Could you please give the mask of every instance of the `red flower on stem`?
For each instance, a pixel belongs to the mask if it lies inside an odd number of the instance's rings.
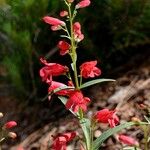
[[[77,134],[76,132],[67,132],[69,133],[60,134],[59,136],[55,137],[54,136],[54,141],[52,145],[52,149],[55,150],[66,150],[67,148],[67,143],[72,140],[74,139]]]
[[[75,8],[77,9],[82,8],[89,6],[91,2],[89,1],[91,0],[83,0],[81,1],[77,4]]]
[[[123,143],[124,144],[132,146],[133,145],[138,145],[138,143],[134,138],[121,134],[118,136],[119,141]]]
[[[80,72],[81,76],[83,76],[85,78],[89,78],[89,77],[93,78],[93,77],[101,75],[101,70],[100,69],[96,67],[97,61],[89,61],[91,62],[86,62],[81,65],[80,67],[81,73]]]
[[[5,130],[6,129],[10,129],[18,125],[17,124],[15,121],[10,121],[8,122],[4,125]]]
[[[66,43],[68,42],[63,41],[59,41],[57,46],[60,50],[60,55],[64,55],[68,53],[70,48],[70,44]]]
[[[52,81],[50,87],[48,89],[48,93],[50,93],[56,89],[59,88],[67,86],[66,85],[62,83],[54,81]],[[64,96],[68,95],[68,93],[73,89],[63,89],[65,90],[61,90],[55,93],[55,94],[59,95],[63,95]],[[51,97],[52,96],[49,96],[49,101]],[[73,85],[72,87],[74,88]]]
[[[46,83],[51,84],[52,80],[52,76],[57,76],[65,74],[69,69],[68,68],[68,67],[55,63],[47,63],[47,61],[42,58],[39,60],[45,65],[41,70],[40,68],[40,73],[39,71],[41,77],[43,81],[46,81]]]
[[[65,22],[53,17],[52,17],[47,16],[43,17],[44,22],[46,22],[46,23],[51,25],[54,26],[65,26]]]
[[[115,110],[111,111],[107,109],[103,109],[103,110],[98,111],[94,117],[98,122],[103,123],[109,123],[110,127],[112,128],[116,126],[119,122],[119,118],[118,117],[115,113]]]
[[[84,36],[81,32],[81,26],[79,22],[75,22],[73,25],[73,28],[75,41],[79,42],[84,39]]]
[[[60,14],[60,16],[63,17],[68,16],[68,12],[64,10],[65,11],[61,11]]]
[[[87,97],[84,97],[81,91],[76,90],[74,91],[70,91],[69,94],[69,98],[66,104],[66,108],[68,109],[72,109],[73,112],[78,112],[79,108],[83,110],[84,111],[88,110],[87,109],[87,105],[90,101],[91,100]]]

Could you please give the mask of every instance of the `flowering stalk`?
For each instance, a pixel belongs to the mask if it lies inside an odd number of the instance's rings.
[[[65,31],[66,35],[61,35],[61,37],[66,38],[70,41],[62,40],[58,42],[58,47],[62,56],[68,54],[70,55],[72,62],[71,66],[73,73],[73,78],[68,67],[60,64],[54,63],[49,63],[44,59],[40,59],[41,63],[45,65],[40,71],[40,75],[43,81],[47,83],[49,86],[48,90],[49,96],[48,95],[49,101],[52,94],[56,94],[60,100],[64,103],[65,107],[73,113],[78,119],[80,125],[82,129],[84,137],[80,150],[98,150],[104,141],[110,136],[116,133],[122,129],[130,126],[136,124],[136,123],[131,122],[119,125],[119,119],[117,115],[117,110],[110,110],[105,108],[97,112],[89,119],[85,117],[85,113],[87,110],[87,105],[91,100],[87,97],[84,96],[81,90],[86,87],[91,86],[95,84],[107,81],[115,81],[111,79],[97,79],[82,83],[82,79],[92,78],[97,77],[101,75],[101,70],[97,66],[97,60],[92,61],[88,61],[81,64],[79,68],[80,72],[78,74],[77,65],[77,46],[80,41],[84,39],[84,36],[81,31],[81,26],[79,22],[74,22],[75,17],[78,9],[86,7],[90,5],[90,0],[80,0],[80,2],[76,4],[74,9],[72,11],[74,0],[64,0],[67,7],[67,11],[65,10],[61,11],[60,14],[61,17],[67,17],[67,21],[69,21],[69,31],[65,21],[52,17],[48,16],[44,17],[44,21],[49,24],[52,25],[51,28],[54,31],[61,30]],[[62,134],[60,134],[54,138],[52,146],[52,150],[66,150],[67,146],[67,143],[77,136],[76,132],[69,132]],[[93,136],[95,125],[101,123],[109,124],[110,128],[109,130],[105,132],[94,141],[94,134]],[[55,81],[52,79],[56,76],[61,76],[59,75],[64,75],[71,81],[68,81],[68,87],[66,84]],[[123,136],[122,140],[127,142],[129,138]],[[80,78],[80,83],[79,80],[79,76]]]
[[[70,55],[72,59],[73,64],[74,74],[75,81],[76,89],[79,89],[78,75],[77,70],[76,64],[77,58],[76,49],[74,37],[73,28],[73,23],[74,15],[72,15],[71,6],[71,4],[67,4],[68,8],[69,16],[70,26],[71,40],[70,38],[71,42],[71,54]]]

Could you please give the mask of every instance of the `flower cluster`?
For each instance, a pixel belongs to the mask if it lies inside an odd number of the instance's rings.
[[[67,143],[75,138],[77,134],[76,132],[66,132],[68,133],[61,134],[55,137],[53,137],[53,143],[51,147],[53,150],[66,150]]]
[[[49,97],[49,101],[53,92],[59,96],[64,96],[67,100],[65,104],[66,109],[71,110],[81,121],[84,115],[87,110],[87,105],[91,102],[90,98],[86,97],[81,90],[83,85],[82,80],[97,77],[101,75],[101,70],[97,66],[97,62],[96,60],[84,62],[77,68],[76,61],[77,63],[77,48],[79,43],[84,39],[84,35],[82,32],[80,23],[74,20],[77,13],[78,9],[86,7],[90,5],[90,0],[82,0],[78,3],[73,5],[74,6],[74,11],[71,11],[73,0],[64,0],[69,10],[64,10],[60,12],[60,16],[63,19],[53,18],[55,17],[46,16],[43,18],[44,22],[50,25],[53,31],[62,30],[66,33],[60,36],[64,38],[57,42],[57,46],[59,50],[61,56],[69,55],[72,61],[71,67],[56,63],[51,63],[47,62],[44,58],[39,59],[44,66],[41,68],[39,73],[43,81],[47,83],[49,87],[48,88]],[[92,119],[95,123],[99,122],[100,123],[104,123],[109,124],[111,128],[112,128],[119,124],[119,119],[117,115],[115,110],[104,109],[95,113]],[[76,132],[71,132],[67,133],[61,134],[53,139],[52,149],[57,150],[66,150],[66,144],[70,141],[76,136]],[[68,84],[63,83],[55,81],[55,76],[59,76],[64,74],[68,80]],[[70,28],[69,30],[64,19],[65,17],[70,24]],[[73,76],[72,73],[70,73],[73,72]]]
[[[3,126],[2,124],[2,128],[0,132],[0,142],[1,142],[7,138],[8,137],[13,138],[11,139],[15,139],[17,136],[18,135],[14,132],[11,132],[10,130],[18,125],[17,124],[15,121],[10,121],[6,122]],[[3,117],[3,113],[0,112],[0,118],[2,118]]]
[[[74,59],[76,51],[75,52],[78,43],[84,39],[84,36],[81,30],[81,26],[79,22],[71,22],[72,26],[71,27],[71,31],[68,30],[65,21],[52,17],[48,16],[44,16],[43,20],[50,25],[52,30],[55,28],[56,29],[62,29],[66,31],[67,35],[70,40],[71,41],[67,41],[64,39],[60,40],[57,45],[57,46],[60,51],[60,55],[64,55],[69,54],[71,57],[74,65],[77,65],[74,63],[76,63]],[[40,60],[44,65],[44,66],[40,71],[40,75],[42,79],[42,81],[46,82],[49,86],[48,91],[48,93],[52,93],[55,89],[67,86],[63,83],[57,82],[53,80],[53,77],[63,75],[68,76],[66,75],[70,72],[69,67],[56,63],[48,63],[45,59],[41,58]],[[68,98],[68,100],[66,104],[66,108],[68,109],[72,109],[75,113],[79,111],[79,109],[82,109],[82,111],[86,111],[87,109],[87,105],[90,101],[90,99],[86,97],[84,97],[77,82],[78,78],[76,67],[77,66],[73,66],[76,68],[73,68],[75,73],[75,83],[72,85],[76,85],[73,90],[62,90],[58,92],[54,93],[56,94],[69,97]],[[101,74],[101,70],[97,67],[96,68],[97,62],[98,61],[88,61],[90,62],[85,62],[79,67],[80,71],[80,78],[92,78],[100,75]],[[82,0],[75,6],[75,10],[86,7],[90,5],[90,0]],[[69,18],[73,18],[71,17],[74,16],[74,14],[71,15],[71,13],[65,10],[60,12],[60,16],[62,17],[69,16]],[[67,1],[68,5],[74,1]],[[74,82],[72,78],[71,77],[71,82]],[[50,100],[50,95],[49,98]]]

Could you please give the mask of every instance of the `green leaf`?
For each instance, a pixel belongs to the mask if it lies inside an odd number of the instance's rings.
[[[140,149],[136,147],[137,148],[133,147],[126,147],[122,149],[125,150],[142,150]]]
[[[58,97],[64,105],[66,105],[68,98],[67,98],[63,96],[58,96]],[[69,110],[73,115],[77,116],[79,114],[74,113],[70,108]]]
[[[98,150],[99,148],[105,140],[114,134],[125,128],[127,128],[138,123],[133,122],[126,122],[128,123],[121,124],[104,132],[93,142],[94,148],[94,150]]]
[[[62,90],[70,89],[74,89],[74,87],[70,86],[61,86],[63,87],[56,88],[52,93],[52,94],[58,92]]]
[[[82,89],[89,86],[103,82],[114,81],[116,80],[110,79],[96,79],[85,83],[80,86],[80,89]]]
[[[72,62],[71,64],[71,67],[74,72],[74,67]]]
[[[84,118],[80,120],[80,124],[84,134],[86,142],[87,149],[89,150],[90,148],[91,143],[90,142],[90,136],[91,130],[90,129],[91,127],[90,126],[91,124],[89,119]]]
[[[144,115],[144,117],[149,124],[150,124],[150,117],[148,117]]]

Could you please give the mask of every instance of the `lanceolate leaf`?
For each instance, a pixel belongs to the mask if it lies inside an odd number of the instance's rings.
[[[56,89],[47,95],[42,99],[42,101],[46,100],[48,97],[53,95],[53,94],[62,90],[68,90],[66,89],[70,90],[68,89],[74,89],[74,87],[70,86],[65,86],[57,88]]]
[[[62,96],[58,96],[58,97],[64,105],[67,103],[68,98]],[[77,116],[79,114],[74,113],[70,108],[69,110],[73,115]]]
[[[93,150],[98,150],[99,148],[106,139],[108,139],[108,137],[109,137],[116,133],[125,128],[127,128],[138,123],[133,122],[126,122],[128,123],[121,124],[104,132],[99,136],[101,137],[99,137],[94,141],[93,146],[94,147]]]
[[[60,87],[56,89],[52,92],[52,94],[58,92],[62,90],[70,89],[74,89],[74,87],[70,86],[63,86],[61,87]]]
[[[58,96],[58,97],[64,105],[66,104],[68,99],[67,98],[62,96]]]
[[[84,134],[86,142],[86,146],[88,150],[90,149],[90,144],[91,146],[90,139],[90,135],[91,131],[90,130],[90,124],[91,126],[90,121],[91,120],[84,118],[80,120],[80,124]]]
[[[110,79],[96,79],[85,83],[80,86],[80,89],[82,89],[89,86],[103,82],[114,81],[116,80]]]

